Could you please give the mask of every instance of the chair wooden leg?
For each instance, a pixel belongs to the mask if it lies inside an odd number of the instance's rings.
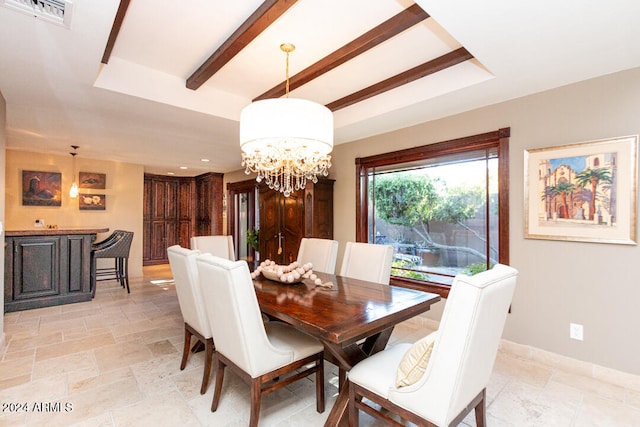
[[[262,381],[262,376],[252,379],[251,386],[251,405],[249,427],[257,427],[258,425],[261,401]]]
[[[481,393],[481,399],[475,407],[475,411],[476,427],[486,427],[486,389],[483,389]]]
[[[205,394],[207,389],[211,370],[212,362],[214,351],[214,347],[213,338],[208,338],[205,343],[205,363],[202,383],[201,387],[200,394]]]
[[[188,356],[189,352],[190,343],[192,334],[191,333],[188,329],[185,323],[185,330],[184,343],[183,354],[181,363],[180,368],[180,370],[184,370],[186,366]]]
[[[359,410],[356,405],[356,399],[358,399],[356,396],[355,387],[351,386],[349,389],[348,415],[349,422],[349,426],[359,426]]]
[[[325,409],[324,381],[324,359],[320,357],[320,360],[316,362],[318,369],[316,373],[316,404],[318,413],[323,413]]]
[[[223,381],[225,366],[223,362],[218,358],[216,358],[217,369],[215,386],[214,391],[213,399],[212,400],[211,411],[214,412],[216,411],[219,403]]]

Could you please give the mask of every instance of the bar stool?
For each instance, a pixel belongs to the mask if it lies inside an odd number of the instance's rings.
[[[106,239],[93,245],[91,255],[92,296],[95,296],[96,286],[96,281],[113,280],[118,280],[123,288],[126,288],[128,293],[130,293],[128,274],[128,260],[132,241],[134,233],[129,231],[116,230]],[[114,258],[114,267],[97,268],[97,258]]]

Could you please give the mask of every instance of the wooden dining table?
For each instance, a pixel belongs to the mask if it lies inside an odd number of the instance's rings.
[[[384,349],[388,342],[395,325],[429,310],[431,305],[441,300],[439,295],[401,287],[386,285],[350,278],[322,273],[316,273],[323,285],[318,285],[310,279],[294,284],[285,284],[259,276],[253,281],[261,311],[269,316],[288,323],[320,340],[325,346],[325,358],[339,367],[341,372],[347,372],[358,362]],[[332,426],[347,425],[348,382],[341,374],[339,395],[324,425]]]

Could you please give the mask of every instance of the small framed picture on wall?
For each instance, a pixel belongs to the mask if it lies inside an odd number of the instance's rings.
[[[106,174],[101,173],[87,172],[79,172],[79,188],[90,189],[106,189]]]
[[[79,204],[79,210],[106,210],[106,196],[102,194],[82,194],[78,196]]]

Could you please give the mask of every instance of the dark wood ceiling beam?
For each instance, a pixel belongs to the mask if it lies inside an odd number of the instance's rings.
[[[464,48],[462,47],[446,54],[382,81],[330,103],[325,106],[333,111],[341,109],[395,88],[419,79],[426,76],[445,69],[473,58],[473,56]]]
[[[101,63],[108,64],[109,60],[117,39],[120,30],[123,22],[131,0],[121,0],[117,11],[105,49],[102,58]]]
[[[292,90],[303,85],[359,55],[391,38],[429,17],[429,16],[419,5],[415,4],[408,8],[364,34],[338,49],[332,53],[289,79],[289,89]],[[286,80],[256,98],[252,101],[280,97],[286,93]]]
[[[288,10],[298,0],[266,0],[199,68],[187,79],[186,87],[193,90],[197,89],[202,85],[237,54],[270,25]]]

